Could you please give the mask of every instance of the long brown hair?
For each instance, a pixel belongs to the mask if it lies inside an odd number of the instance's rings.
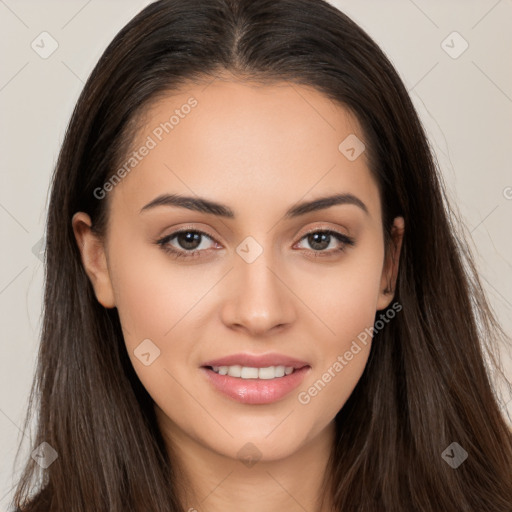
[[[188,83],[206,82],[224,69],[243,79],[268,83],[283,81],[310,86],[352,111],[364,129],[372,172],[381,193],[383,226],[388,245],[393,217],[401,214],[406,221],[395,298],[403,307],[395,319],[376,332],[366,368],[351,396],[335,418],[336,438],[329,464],[329,483],[336,511],[464,511],[509,512],[512,508],[512,435],[503,416],[491,380],[491,370],[502,374],[497,346],[507,339],[484,295],[461,222],[448,201],[425,134],[405,87],[388,59],[367,34],[339,10],[322,0],[161,0],[147,6],[119,32],[103,54],[86,83],[71,118],[53,176],[46,235],[44,318],[38,362],[25,427],[36,410],[38,427],[32,449],[46,441],[59,455],[45,470],[29,457],[15,492],[14,505],[25,511],[166,512],[183,510],[177,497],[177,472],[174,459],[166,450],[155,421],[152,399],[137,378],[126,351],[117,310],[100,306],[82,265],[71,224],[73,213],[84,210],[91,216],[96,232],[103,235],[108,219],[108,198],[100,201],[94,193],[118,168],[138,127],[139,118],[151,102]],[[469,456],[455,469],[442,454],[447,450],[452,458],[455,441]]]

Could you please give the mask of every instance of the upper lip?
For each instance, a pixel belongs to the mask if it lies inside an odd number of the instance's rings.
[[[293,367],[295,370],[310,365],[306,362],[286,355],[274,353],[259,355],[255,355],[247,353],[239,353],[230,355],[217,359],[208,361],[203,364],[202,367],[225,366],[229,366],[238,365],[248,367],[263,368],[273,366],[278,366]]]

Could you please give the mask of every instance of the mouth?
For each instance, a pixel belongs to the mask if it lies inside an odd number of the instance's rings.
[[[310,365],[304,361],[280,355],[272,354],[261,356],[255,356],[248,354],[238,354],[207,362],[200,368],[214,389],[223,395],[238,402],[254,405],[268,404],[279,401],[287,396],[300,385],[311,369]]]

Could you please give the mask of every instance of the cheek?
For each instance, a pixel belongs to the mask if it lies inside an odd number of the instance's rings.
[[[321,321],[319,325],[322,329],[321,337],[326,345],[324,353],[332,355],[331,347],[340,350],[363,330],[373,325],[379,296],[381,282],[383,255],[383,251],[378,243],[373,242],[347,254],[345,259],[335,266],[318,270],[306,278],[302,275],[295,283],[305,304],[314,312]]]
[[[190,411],[190,396],[183,392],[179,382],[185,382],[187,364],[194,354],[194,337],[187,328],[194,319],[194,308],[206,291],[204,279],[192,279],[177,266],[170,264],[165,253],[160,254],[153,249],[133,247],[129,252],[118,258],[112,250],[112,260],[116,262],[111,271],[112,282],[115,286],[116,303],[127,351],[135,371],[144,387],[157,404],[169,412],[186,411],[185,419]]]
[[[174,327],[201,298],[205,291],[205,280],[200,277],[192,280],[190,273],[183,272],[177,264],[170,264],[169,257],[159,249],[134,246],[128,252],[117,258],[113,250],[112,260],[116,262],[111,272],[117,307],[128,347],[132,348],[146,338],[152,338],[161,340],[171,336]]]
[[[330,274],[328,278],[317,280],[315,288],[310,284],[303,289],[310,289],[307,300],[322,322],[318,324],[319,329],[314,337],[321,348],[318,352],[321,356],[318,366],[298,392],[297,399],[303,409],[302,413],[314,418],[318,428],[334,417],[348,399],[360,378],[367,363],[372,341],[372,329],[375,319],[377,302],[381,279],[383,252],[377,242],[371,247],[354,254]]]

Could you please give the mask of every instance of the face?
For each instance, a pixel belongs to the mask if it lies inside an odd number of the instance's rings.
[[[378,188],[368,168],[361,128],[348,111],[311,88],[286,83],[265,86],[219,79],[206,87],[195,85],[160,100],[149,109],[133,147],[119,181],[107,183],[98,194],[111,203],[107,238],[98,241],[89,230],[90,220],[84,212],[75,214],[73,225],[85,267],[100,303],[118,310],[129,356],[140,380],[154,400],[159,423],[169,439],[191,441],[215,453],[234,458],[247,443],[255,445],[264,461],[287,457],[326,431],[352,392],[366,365],[372,341],[368,334],[378,311],[389,306],[394,296],[383,291],[396,278],[403,220],[395,219],[395,257],[386,259]],[[338,201],[314,202],[338,194]]]

